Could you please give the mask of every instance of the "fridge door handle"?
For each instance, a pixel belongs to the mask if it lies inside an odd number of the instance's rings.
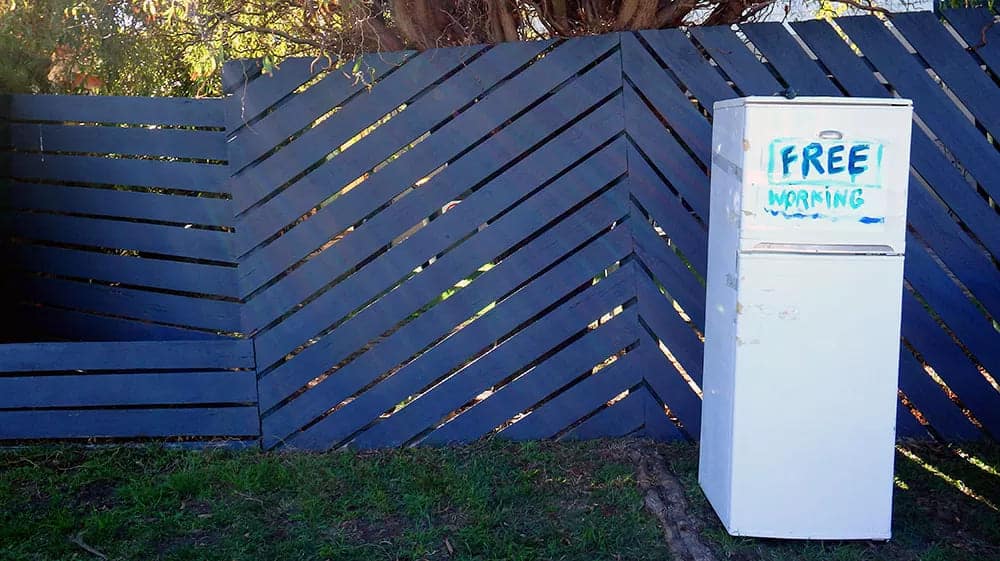
[[[750,252],[759,253],[785,253],[808,254],[860,254],[883,255],[902,255],[890,245],[840,244],[817,244],[760,242],[754,245]]]

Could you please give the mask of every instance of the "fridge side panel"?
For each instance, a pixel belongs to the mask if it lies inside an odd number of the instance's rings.
[[[740,257],[740,289],[732,467],[734,475],[730,532],[737,534],[770,537],[825,539],[886,539],[890,532],[903,256],[744,255]]]
[[[716,111],[713,132],[713,158],[711,176],[709,259],[706,282],[706,336],[703,381],[703,417],[700,447],[699,480],[708,498],[724,523],[728,524],[731,489],[731,456],[734,370],[738,266],[738,240],[741,201],[744,107],[728,107]]]

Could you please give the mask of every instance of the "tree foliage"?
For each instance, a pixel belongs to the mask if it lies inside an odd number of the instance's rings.
[[[360,53],[588,35],[614,31],[738,23],[761,18],[776,9],[788,13],[792,2],[809,3],[829,14],[831,2],[863,5],[872,0],[0,0],[11,3],[0,5],[0,57],[17,63],[0,66],[0,91],[67,92],[136,95],[194,95],[219,93],[218,69],[225,59],[261,57],[268,68],[286,56],[304,55],[348,61]]]

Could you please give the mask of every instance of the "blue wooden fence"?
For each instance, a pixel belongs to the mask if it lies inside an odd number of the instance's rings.
[[[997,134],[1000,123],[1000,30],[984,27],[993,17],[983,9],[948,12],[946,25],[930,13],[897,14],[888,25],[872,16],[792,24],[793,34],[779,24],[613,34],[599,37],[372,55],[364,60],[365,79],[306,60],[288,60],[271,76],[250,60],[226,65],[224,101],[11,96],[0,107],[7,119],[5,221],[11,237],[6,259],[15,266],[8,339],[109,341],[104,343],[21,345],[0,349],[0,401],[0,439],[150,437],[261,439],[263,447],[377,447],[466,441],[489,435],[518,439],[642,435],[660,439],[692,438],[698,435],[712,103],[740,95],[772,95],[790,86],[802,95],[901,96],[915,100],[898,425],[900,435],[961,439],[1000,435],[1000,330],[1000,223]],[[140,347],[151,362],[113,362],[118,348],[125,358]],[[186,361],[183,345],[196,345],[206,362]]]

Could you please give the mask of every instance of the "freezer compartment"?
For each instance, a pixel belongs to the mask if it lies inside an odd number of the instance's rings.
[[[761,242],[830,243],[891,246],[893,253],[904,253],[905,213],[908,181],[910,137],[912,112],[909,105],[868,106],[827,103],[772,103],[746,106],[742,166],[742,191],[739,208],[741,248],[748,251]]]
[[[838,255],[741,254],[739,260],[733,416],[730,531],[736,534],[770,537],[827,539],[888,538],[890,530],[903,256]]]

